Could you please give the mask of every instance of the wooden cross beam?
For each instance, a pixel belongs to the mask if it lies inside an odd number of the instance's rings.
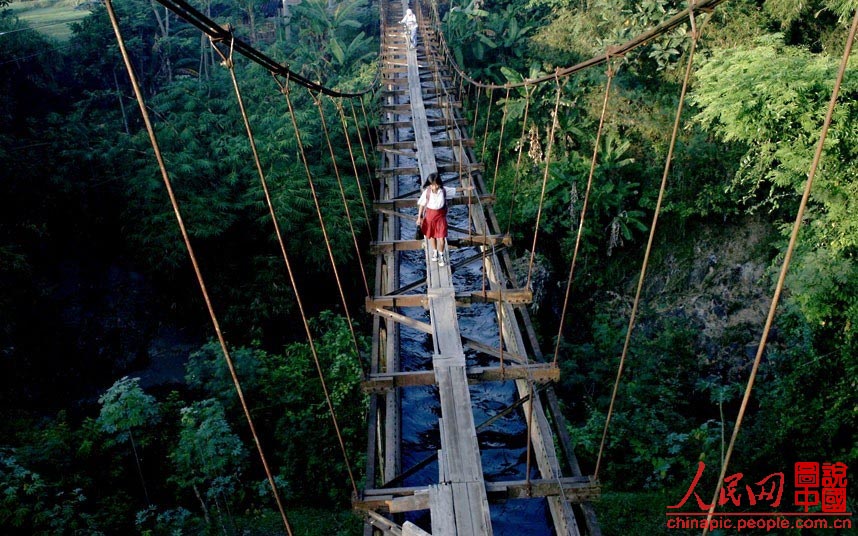
[[[471,247],[485,245],[490,245],[494,246],[501,245],[507,246],[511,245],[511,239],[509,235],[491,235],[487,237],[478,235],[472,235],[471,237],[451,238],[447,238],[447,244],[454,247]],[[422,249],[424,245],[424,240],[396,240],[394,241],[388,241],[372,242],[370,245],[370,252],[375,255],[395,251],[409,251]]]
[[[500,501],[508,499],[541,497],[564,496],[568,502],[574,504],[596,500],[601,496],[601,486],[590,477],[563,477],[554,479],[531,479],[529,483],[523,480],[511,481],[485,482],[486,490],[490,500]],[[400,512],[429,509],[427,487],[403,487],[397,488],[364,490],[361,498],[353,501],[353,508],[359,510],[371,510],[393,512]],[[426,500],[421,499],[425,496]]]
[[[468,367],[466,371],[468,382],[472,384],[484,382],[529,379],[537,383],[558,382],[560,375],[560,368],[548,363],[532,363],[527,365],[510,365],[503,367]],[[370,394],[383,392],[400,387],[435,385],[436,381],[434,370],[422,371],[396,372],[371,374],[368,379],[362,382],[362,389]]]

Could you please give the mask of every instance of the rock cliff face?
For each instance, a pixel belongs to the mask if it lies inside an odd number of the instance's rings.
[[[659,332],[665,319],[680,320],[696,333],[693,351],[700,357],[702,366],[709,367],[731,381],[746,378],[745,370],[755,354],[771,300],[772,290],[772,261],[777,254],[780,238],[769,224],[756,220],[746,220],[717,226],[702,227],[681,237],[663,237],[655,246],[649,264],[635,328],[636,333],[650,337]],[[601,290],[590,297],[593,314],[607,313],[620,324],[628,322],[639,277],[640,263],[625,267],[624,286],[619,289]],[[565,280],[549,283],[565,288]],[[769,342],[774,342],[778,334],[773,330]],[[580,329],[591,329],[586,324]]]

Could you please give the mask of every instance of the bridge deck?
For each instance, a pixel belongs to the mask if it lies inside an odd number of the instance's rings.
[[[460,105],[448,91],[449,80],[432,54],[432,32],[421,23],[422,47],[410,48],[398,24],[407,6],[406,0],[383,4],[383,101],[378,148],[380,157],[377,241],[372,248],[376,256],[376,296],[367,299],[367,310],[375,315],[371,373],[364,386],[371,397],[367,488],[354,506],[371,512],[365,533],[408,534],[416,528],[408,522],[400,528],[394,515],[390,520],[377,512],[395,513],[430,509],[432,535],[492,535],[489,495],[496,498],[546,497],[556,534],[581,534],[571,503],[582,503],[598,496],[598,487],[580,475],[571,447],[564,445],[568,466],[578,473],[572,478],[563,478],[551,428],[539,395],[531,395],[534,383],[556,381],[559,370],[547,364],[529,362],[539,351],[530,332],[526,342],[519,324],[524,319],[524,330],[532,332],[524,306],[531,299],[529,290],[518,288],[505,247],[510,238],[501,234],[491,206],[494,197],[487,194],[471,149],[474,144],[462,127],[467,124],[458,116]],[[445,174],[445,184],[475,188],[473,193],[451,199],[450,205],[468,204],[468,229],[450,228],[464,237],[449,240],[451,246],[478,248],[478,253],[458,263],[482,262],[488,285],[482,292],[456,292],[450,264],[440,267],[429,259],[429,246],[400,236],[403,223],[413,221],[417,191],[399,194],[401,179],[411,177],[417,185],[435,171]],[[529,481],[485,482],[469,384],[481,381],[515,381],[520,401],[508,411],[520,411],[530,422],[534,464],[543,477]],[[440,404],[437,484],[414,488],[394,488],[408,476],[401,469],[402,420],[401,389],[428,384],[437,386]],[[499,348],[461,337],[457,307],[479,301],[495,304],[504,346]],[[399,350],[399,332],[402,325],[432,335],[432,371],[402,371]],[[425,247],[426,279],[400,289],[400,254]],[[504,355],[499,367],[467,367],[465,346],[495,358]],[[400,308],[423,307],[429,310],[429,323],[405,315]],[[584,515],[588,533],[599,534],[593,515]],[[566,424],[554,405],[552,420],[562,427]],[[425,294],[411,293],[425,285]]]

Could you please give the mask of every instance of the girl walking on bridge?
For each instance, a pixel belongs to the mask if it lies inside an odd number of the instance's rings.
[[[410,47],[412,48],[416,48],[417,38],[417,33],[418,25],[416,16],[410,8],[409,8],[400,23],[405,25],[408,32]]]
[[[432,261],[436,261],[440,267],[444,267],[447,261],[445,257],[446,241],[448,230],[446,215],[447,211],[447,198],[455,195],[457,188],[444,187],[443,182],[438,173],[433,172],[428,177],[418,202],[418,211],[417,224],[433,248]]]

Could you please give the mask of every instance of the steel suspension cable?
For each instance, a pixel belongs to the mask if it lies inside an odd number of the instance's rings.
[[[493,93],[494,89],[490,88],[487,94],[488,101],[488,108],[487,110],[484,128],[482,148],[480,157],[480,161],[484,162],[486,150],[488,133],[490,124],[491,111],[493,104]]]
[[[320,94],[317,96],[308,90],[318,109],[323,132],[331,156],[333,168],[341,196],[344,210],[355,248],[355,250],[367,298],[371,295],[366,276],[360,251],[360,247],[357,240],[357,234],[355,230],[338,166],[334,149],[330,137],[323,108],[323,101]],[[358,359],[360,363],[360,353],[358,352]]]
[[[496,160],[491,192],[494,196],[496,192],[496,185],[499,168],[500,156],[502,149],[503,139],[505,126],[508,110],[510,88],[506,88],[506,92],[504,100],[504,105],[499,136],[498,147],[496,154]]]
[[[654,237],[671,165],[689,80],[693,64],[694,55],[700,34],[694,31],[688,57],[687,64],[675,117],[670,143],[650,230],[644,257],[641,268],[635,296],[622,352],[613,389],[594,472],[594,479],[598,479],[599,470],[618,389],[629,347],[632,333],[635,326],[635,321]]]
[[[353,101],[349,100],[350,105],[354,123],[355,121],[356,131],[364,160],[364,161],[367,172],[367,176],[369,183],[369,187],[370,197],[372,201],[376,200],[375,188],[372,182],[372,173],[362,137],[360,124],[357,116]]]
[[[834,86],[821,131],[792,230],[787,248],[756,354],[731,438],[721,470],[713,499],[708,511],[706,528],[710,525],[723,484],[726,473],[744,417],[774,318],[784,285],[786,276],[796,245],[817,170],[819,165],[841,86],[858,28],[858,11],[856,11],[850,28]],[[704,528],[702,535],[706,536],[708,529]]]
[[[377,143],[377,140],[374,140],[373,133],[368,120],[368,115],[366,112],[366,108],[362,97],[360,98],[360,102],[363,118],[364,116],[364,127],[367,132],[367,137],[370,144],[372,146]]]
[[[482,88],[478,87],[476,88],[475,107],[473,119],[473,130],[475,134],[478,132],[478,121],[480,105],[480,96]],[[476,135],[475,140],[476,142]]]
[[[144,99],[120,30],[118,20],[112,5],[112,0],[105,0],[105,6],[142,116],[170,201],[175,216],[211,321],[217,337],[234,386],[246,419],[284,526],[289,536],[293,534],[274,479],[261,444],[230,354],[212,303],[183,219],[160,148]]]
[[[339,113],[344,135],[348,148],[354,174],[356,187],[361,201],[370,238],[372,237],[372,231],[366,202],[359,176],[359,173],[350,138],[347,120],[342,103],[342,99],[335,101],[332,97],[331,99]]]
[[[233,50],[231,41],[229,57],[225,56],[212,41],[212,46],[221,57],[224,64],[229,70],[236,96],[252,150],[257,171],[259,175],[266,201],[281,251],[299,308],[305,324],[311,351],[316,359],[316,366],[338,437],[340,436],[335,412],[327,391],[327,387],[317,357],[315,346],[304,311],[288,257],[277,217],[270,197],[266,179],[261,164],[252,131],[234,70]],[[341,446],[353,487],[357,489],[342,439],[340,438]],[[356,356],[360,365],[360,355],[359,350]]]
[[[610,91],[615,72],[609,58],[608,60],[607,79],[600,118],[595,140],[585,193],[581,210],[575,244],[569,272],[556,342],[553,360],[554,365],[557,365],[560,347],[573,277],[582,237],[586,214],[596,165],[600,142],[608,106]]]
[[[515,176],[513,191],[510,198],[509,215],[507,225],[506,234],[509,234],[511,226],[512,219],[515,201],[516,196],[520,179],[520,168],[522,157],[522,152],[525,140],[527,128],[527,122],[531,97],[537,86],[524,86],[526,98],[522,126],[522,133],[519,140],[518,152],[514,176]]]
[[[346,318],[357,355],[360,356],[360,352],[354,328],[352,322],[340,277],[331,246],[329,237],[319,201],[316,189],[309,166],[292,104],[288,78],[285,85],[280,82],[276,75],[273,75],[276,82],[280,87],[286,99],[288,108],[290,113],[290,117],[296,137],[296,142],[301,156],[301,160],[307,176],[308,182],[326,247],[329,259],[331,263]]]
[[[531,281],[540,223],[551,162],[551,155],[553,146],[556,127],[558,122],[559,106],[562,94],[562,85],[558,79],[556,80],[557,88],[554,110],[552,116],[552,123],[549,135],[545,159],[545,165],[540,198],[535,225],[533,241],[529,262],[527,277],[525,288],[530,288]]]
[[[333,255],[310,171],[291,101],[288,78],[285,85],[280,82],[276,75],[272,73],[273,78],[286,98],[302,162],[305,168],[325,241],[345,310],[347,323],[351,332],[358,358],[360,361],[360,353],[355,334],[346,305]],[[315,346],[312,340],[312,336],[307,318],[302,307],[300,307],[303,321],[308,338],[323,391],[344,459],[354,494],[357,495],[357,486],[333,405],[330,396]],[[290,270],[290,277],[297,297],[298,291]]]

